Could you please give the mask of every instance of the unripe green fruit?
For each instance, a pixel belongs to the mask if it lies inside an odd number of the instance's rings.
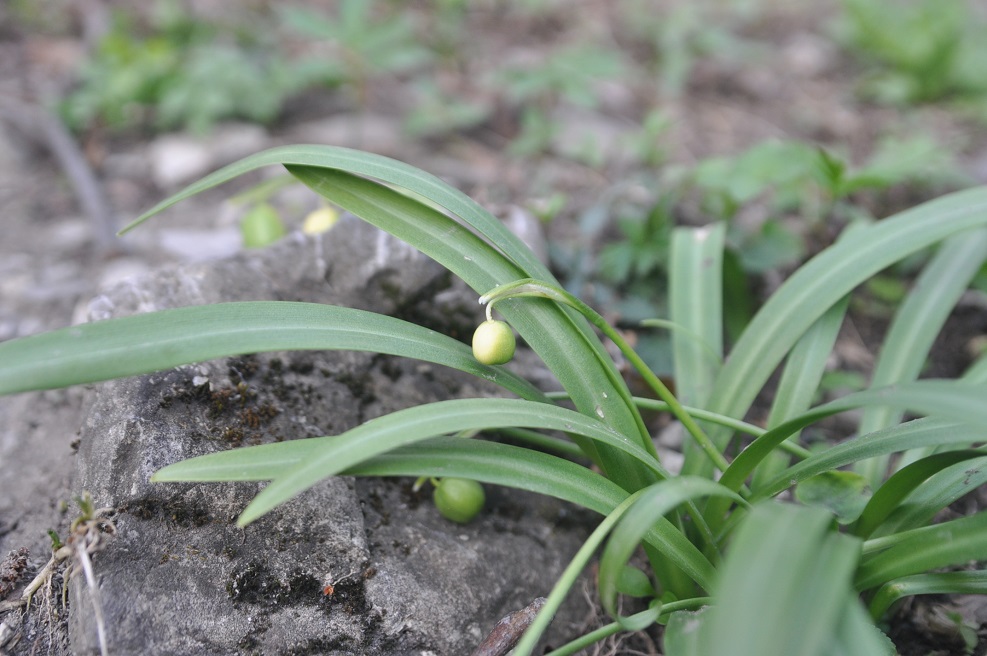
[[[433,494],[433,500],[438,510],[445,518],[458,523],[466,523],[472,520],[482,509],[485,502],[485,494],[482,486],[474,480],[457,478],[443,478],[437,485]]]
[[[511,360],[515,352],[516,342],[514,335],[509,325],[503,321],[487,320],[480,324],[473,335],[472,346],[474,356],[479,362],[489,365],[496,365],[503,364]]]
[[[256,248],[268,245],[282,238],[285,234],[285,228],[276,210],[270,205],[266,203],[260,203],[251,209],[244,217],[241,224],[241,229],[244,245],[249,248]]]

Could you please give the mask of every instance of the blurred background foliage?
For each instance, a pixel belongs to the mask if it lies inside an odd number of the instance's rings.
[[[235,12],[204,1],[157,0],[135,8],[126,3],[11,0],[8,12],[23,30],[58,36],[75,33],[95,22],[84,11],[98,3],[104,11],[56,104],[60,117],[81,138],[149,139],[162,132],[179,130],[203,136],[227,120],[261,123],[274,133],[310,116],[332,114],[386,114],[406,139],[454,152],[466,140],[482,144],[503,161],[530,172],[502,201],[521,207],[547,233],[550,264],[569,289],[604,309],[625,328],[667,314],[663,289],[670,230],[676,224],[726,223],[730,252],[725,273],[730,296],[728,335],[737,335],[765,288],[824,246],[849,222],[874,220],[903,204],[974,182],[962,161],[967,144],[935,133],[922,122],[931,108],[982,130],[987,117],[986,8],[968,0],[843,0],[821,3],[762,0],[623,0],[569,3],[558,0],[358,0],[238,3]],[[771,103],[773,74],[800,58],[808,60],[801,71],[867,117],[867,146],[841,138],[838,113],[811,120]],[[751,133],[720,143],[710,125],[689,126],[697,102],[747,111]],[[667,362],[666,336],[642,332],[639,345],[657,369]],[[907,271],[889,273],[887,288],[874,292],[884,299],[907,286]],[[568,184],[542,174],[563,162],[571,172]],[[682,143],[688,130],[710,140],[704,148]],[[977,284],[987,290],[987,271]]]

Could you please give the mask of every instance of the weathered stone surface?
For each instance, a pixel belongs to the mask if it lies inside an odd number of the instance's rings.
[[[74,491],[89,490],[98,505],[115,507],[117,535],[93,560],[111,654],[466,654],[501,617],[546,593],[578,545],[583,531],[555,501],[490,489],[490,506],[475,523],[461,527],[441,519],[424,492],[411,492],[411,481],[330,479],[242,530],[234,522],[260,484],[150,484],[153,471],[181,459],[235,446],[338,433],[371,417],[432,400],[498,393],[482,381],[441,367],[366,353],[293,352],[240,357],[97,386],[82,429]],[[405,245],[351,218],[319,238],[293,236],[267,250],[209,264],[189,265],[122,285],[92,302],[92,316],[102,318],[208,302],[271,299],[327,302],[414,318],[453,334],[468,335],[481,315],[474,296],[453,285],[445,270]],[[94,606],[83,576],[72,583],[70,626],[73,654],[99,653]]]

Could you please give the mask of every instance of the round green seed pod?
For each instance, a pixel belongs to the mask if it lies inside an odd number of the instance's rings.
[[[516,341],[513,333],[509,325],[503,321],[487,320],[480,324],[473,335],[472,346],[474,357],[483,364],[492,365],[504,364],[512,359],[516,348]]]
[[[444,478],[437,485],[433,494],[433,500],[438,510],[445,518],[458,523],[468,523],[481,511],[485,502],[485,494],[482,485],[474,480],[457,478]]]
[[[248,248],[257,248],[266,246],[279,240],[285,235],[285,228],[276,210],[270,205],[266,203],[260,203],[251,209],[244,217],[241,224],[241,232],[244,244]]]

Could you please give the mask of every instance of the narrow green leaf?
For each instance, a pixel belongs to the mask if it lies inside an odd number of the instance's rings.
[[[624,567],[650,527],[678,506],[686,502],[711,496],[721,496],[729,498],[742,505],[746,505],[742,498],[715,482],[699,477],[680,476],[674,479],[663,481],[645,489],[631,507],[619,521],[601,557],[599,576],[599,592],[602,605],[617,622],[622,621],[617,608],[618,584]],[[702,585],[703,574],[687,568],[686,573],[695,581]]]
[[[683,404],[704,406],[708,400],[723,352],[722,283],[722,265],[725,224],[713,224],[702,228],[694,229],[679,228],[673,231],[669,270],[669,308],[671,321],[682,329],[672,332],[672,347],[677,395]],[[709,358],[709,349],[718,359]],[[694,336],[691,340],[684,332]]]
[[[465,371],[498,384],[527,399],[548,401],[532,384],[502,368],[478,364],[468,346],[452,338],[411,323],[365,311],[318,304],[287,302],[239,302],[180,308],[81,325],[0,343],[0,394],[61,387],[166,370],[175,366],[235,355],[281,350],[321,350],[326,349],[371,351],[419,359]]]
[[[911,421],[891,428],[855,438],[829,448],[794,465],[753,491],[752,500],[774,496],[792,485],[822,472],[839,468],[869,457],[903,450],[931,446],[945,446],[970,443],[984,438],[985,433],[982,427],[926,418]]]
[[[540,452],[510,445],[458,437],[440,437],[399,448],[364,461],[340,473],[347,476],[412,477],[459,477],[495,485],[500,485],[554,497],[606,516],[628,497],[628,493],[603,476],[568,460]],[[659,527],[651,539],[663,539],[664,531],[675,531],[670,525]],[[305,443],[313,440],[298,440],[290,443]],[[336,438],[320,438],[327,441]]]
[[[820,316],[865,280],[903,258],[963,230],[987,225],[987,186],[954,193],[918,206],[860,230],[854,240],[841,240],[814,257],[787,280],[760,310],[745,330],[719,375],[711,399],[711,411],[736,417],[743,416],[772,373],[801,336]]]
[[[968,594],[987,595],[987,570],[974,570],[972,571],[946,572],[913,575],[894,580],[884,584],[876,592],[871,601],[869,609],[873,620],[879,620],[895,602],[906,597],[927,594]]]
[[[234,179],[248,172],[273,165],[294,165],[346,171],[378,180],[409,190],[445,209],[465,222],[475,230],[500,247],[511,260],[531,277],[554,280],[549,271],[526,246],[499,221],[470,198],[435,176],[400,161],[374,154],[345,148],[323,145],[294,145],[269,149],[233,163],[192,184],[149,210],[121,230],[121,234],[128,232],[152,216],[185,199]]]
[[[983,546],[987,541],[987,512],[981,512],[974,515],[881,538],[882,543],[892,543],[888,548],[876,553],[867,553],[870,542],[864,544],[865,554],[856,574],[854,585],[861,592],[895,579],[935,569],[983,559]]]
[[[768,654],[814,656],[825,653],[842,618],[846,601],[851,591],[850,582],[860,549],[859,540],[831,531],[832,515],[822,510],[766,502],[754,507],[738,528],[730,547],[714,595],[716,601],[703,628],[700,653],[739,656],[761,656]],[[765,628],[765,618],[770,618],[770,631]]]
[[[455,476],[522,489],[566,500],[607,516],[630,495],[611,481],[581,466],[553,456],[508,445],[458,438],[436,438],[426,442],[400,448],[349,469],[342,474],[361,476]],[[706,590],[711,585],[715,571],[712,565],[680,531],[665,518],[661,518],[649,527],[643,539],[672,563],[684,571],[692,573],[697,584]]]
[[[875,388],[916,379],[925,365],[932,345],[960,297],[987,257],[987,228],[965,231],[946,240],[916,280],[914,287],[898,310],[881,347],[870,384]],[[864,409],[858,431],[863,434],[890,426],[900,421],[901,411],[887,406],[872,406]],[[888,463],[886,456],[858,463],[856,469],[868,477],[873,486],[884,478]]]
[[[199,481],[274,480],[243,513],[239,522],[246,524],[325,478],[336,474],[361,462],[392,449],[436,436],[461,432],[517,426],[562,431],[584,436],[633,455],[642,466],[652,468],[659,476],[669,476],[641,447],[599,421],[565,408],[517,399],[480,398],[443,401],[413,407],[374,419],[334,437],[315,438],[241,448],[188,459],[168,466],[155,473],[153,481]]]
[[[987,450],[980,448],[982,457],[963,461],[950,465],[935,474],[915,489],[907,499],[890,513],[887,518],[871,533],[873,537],[884,536],[928,525],[941,510],[987,483]]]
[[[772,404],[768,419],[768,427],[773,428],[809,409],[814,399],[826,369],[826,365],[835,343],[849,303],[849,297],[845,297],[842,301],[837,303],[812,325],[798,341],[788,356],[778,386],[778,391]],[[754,486],[776,475],[787,466],[789,459],[787,455],[775,451],[757,468],[754,479]],[[786,438],[793,442],[798,439],[799,431]]]
[[[741,452],[721,478],[721,483],[736,491],[761,460],[782,441],[794,432],[818,420],[840,412],[868,405],[888,405],[917,413],[935,415],[974,425],[987,424],[987,404],[982,403],[987,387],[980,384],[971,384],[958,381],[926,380],[898,385],[878,390],[870,390],[854,393],[820,406],[765,433]]]
[[[711,393],[723,351],[723,278],[722,271],[725,224],[720,223],[696,229],[677,229],[673,231],[669,272],[669,307],[671,321],[683,330],[672,331],[672,352],[677,395],[682,403],[705,407]],[[683,473],[709,475],[713,464],[694,440],[685,442]],[[717,358],[710,359],[707,348],[713,351]]]
[[[987,465],[987,453],[981,450],[957,450],[931,455],[913,463],[898,471],[883,484],[874,494],[861,514],[858,521],[851,529],[854,534],[865,539],[908,497],[910,493],[932,476],[952,465],[977,458],[984,458],[983,463]],[[938,508],[929,510],[936,513]]]

